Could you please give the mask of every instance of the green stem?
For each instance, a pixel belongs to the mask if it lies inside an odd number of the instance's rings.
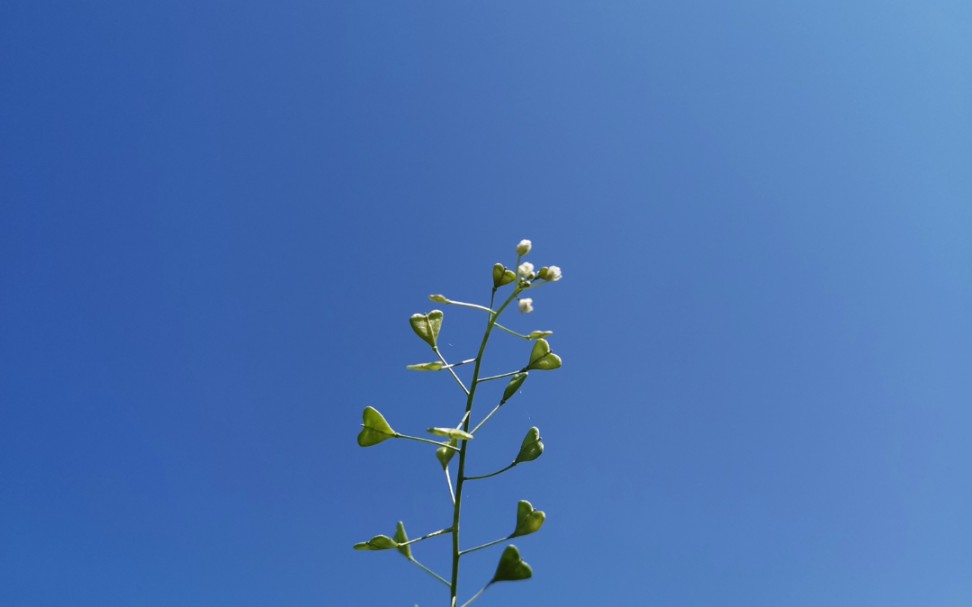
[[[455,363],[448,364],[446,368],[452,368],[456,367],[475,362],[475,359],[468,359]]]
[[[488,478],[496,476],[516,466],[516,462],[514,462],[504,468],[489,474],[477,476],[469,476],[465,477],[465,480],[479,480]]]
[[[450,445],[447,443],[440,442],[424,438],[407,435],[399,433],[397,433],[393,436],[396,438],[401,438],[435,445],[438,447],[445,447],[455,451],[459,451],[459,449]]]
[[[490,542],[462,551],[460,555],[465,555],[476,551],[490,547],[497,544],[501,543],[510,539],[509,537],[504,537],[491,542]]]
[[[409,545],[426,540],[427,539],[448,533],[450,533],[452,530],[448,528],[429,533],[425,535],[418,538],[412,539],[406,542],[402,542],[397,545],[401,546]]]
[[[503,379],[501,378],[509,377],[518,373],[522,372],[522,368],[521,370],[513,371],[506,373],[487,377],[479,379],[480,382],[489,381],[497,379]]]
[[[467,607],[482,595],[486,590],[492,582],[488,584],[462,605],[462,607]]]
[[[505,403],[505,400],[496,405],[493,410],[469,433],[475,434]]]
[[[496,322],[496,327],[510,334],[523,339],[530,340],[529,336],[521,334],[503,326]]]
[[[462,419],[460,421],[456,426],[457,429],[461,429],[463,425],[469,417],[469,412],[467,411],[464,415]]]
[[[489,308],[476,304],[471,303],[448,300],[446,303],[449,305],[453,305],[461,307],[465,307],[479,310],[487,312],[493,315],[494,311],[490,308]]]
[[[456,607],[457,601],[460,550],[459,545],[462,496],[466,455],[469,441],[462,441],[459,453],[459,458],[453,515],[452,534],[453,544],[450,589],[451,607]],[[517,287],[497,311],[491,313],[477,355],[467,400],[462,429],[468,432],[470,415],[474,400],[484,353],[492,330],[499,316],[521,291]],[[496,289],[494,288],[491,296],[490,309],[492,307]]]
[[[447,586],[449,585],[449,582],[441,576],[430,569],[418,561],[411,557],[410,561],[429,574]]]
[[[443,356],[437,346],[433,346],[433,350],[445,367],[450,373],[459,385],[465,394],[468,396],[469,391],[455,372],[453,367],[457,365],[450,365]],[[463,361],[463,363],[456,363],[459,364],[463,364],[471,361]]]
[[[453,505],[455,504],[455,494],[448,467],[449,466],[443,467],[449,490],[450,495]]]

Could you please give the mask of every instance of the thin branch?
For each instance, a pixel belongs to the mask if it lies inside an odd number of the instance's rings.
[[[469,390],[455,372],[453,367],[457,365],[450,365],[443,356],[437,346],[433,346],[433,350],[443,364],[445,369],[447,369],[467,396],[469,395]]]
[[[483,382],[512,376],[523,371],[522,369],[516,371],[512,371],[507,373],[496,375],[478,379],[478,382]]]
[[[444,303],[451,305],[475,309],[487,312],[491,314],[495,314],[495,312],[490,308],[476,304],[469,303],[450,300]]]
[[[521,334],[510,329],[498,323],[494,323],[496,327],[510,334],[523,339],[530,340],[529,336]]]
[[[491,542],[486,543],[466,550],[461,551],[460,556],[461,556],[483,549],[490,547],[497,544],[501,543],[510,539],[510,537],[504,537]]]
[[[441,576],[430,569],[415,559],[413,558],[408,559],[417,566],[444,584],[448,587],[449,586],[449,582]]]
[[[460,448],[454,447],[446,443],[436,441],[429,439],[407,435],[399,433],[395,433],[395,438],[402,438],[435,445],[438,447],[444,447],[458,452]]]
[[[455,494],[452,483],[448,466],[444,466],[444,471],[448,486],[450,495],[453,505],[455,504]]]
[[[475,362],[475,359],[467,359],[465,360],[450,364],[443,368],[452,368],[457,367],[471,363]]]
[[[511,469],[517,465],[516,462],[514,462],[502,469],[492,473],[484,475],[478,476],[469,476],[463,477],[463,480],[479,480],[489,478],[500,474],[506,471]]]
[[[460,421],[456,426],[457,429],[462,429],[463,426],[470,415],[470,411],[466,411],[463,417]]]
[[[500,402],[499,404],[495,406],[493,410],[473,429],[470,433],[474,434],[503,406],[504,402]]]
[[[466,602],[461,607],[467,607],[474,601],[480,597],[486,590],[492,582],[491,582],[485,586],[478,592]]]
[[[451,532],[452,528],[448,528],[429,533],[425,535],[418,538],[412,539],[406,542],[402,542],[397,545],[401,546],[409,545],[428,539]]]

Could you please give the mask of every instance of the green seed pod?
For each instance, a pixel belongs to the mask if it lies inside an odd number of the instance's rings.
[[[522,442],[520,450],[514,462],[514,465],[520,463],[532,461],[536,459],[543,453],[544,447],[537,427],[531,427],[528,431]]]
[[[446,469],[456,452],[455,450],[443,446],[436,449],[436,457],[444,469]],[[451,439],[448,444],[453,447],[458,447],[458,440],[454,439]]]
[[[437,338],[440,331],[443,319],[443,312],[438,310],[434,310],[426,314],[413,314],[410,318],[410,324],[413,330],[416,334],[433,348],[437,347]]]
[[[408,539],[403,522],[399,521],[397,524],[396,532],[393,539],[398,545],[397,546],[398,551],[409,560],[413,560],[411,549],[411,545],[407,543]]]
[[[515,581],[527,579],[532,577],[532,569],[526,562],[521,559],[518,549],[513,545],[509,545],[504,551],[499,562],[493,578],[490,583],[505,581]]]
[[[399,547],[398,543],[387,536],[383,535],[376,535],[366,542],[358,543],[354,545],[354,550],[385,550]]]
[[[535,510],[530,502],[522,500],[518,503],[517,516],[517,521],[515,531],[510,537],[517,537],[531,534],[539,530],[545,522],[545,514],[543,511]]]
[[[460,429],[454,428],[449,428],[433,427],[427,429],[427,432],[435,435],[449,438],[455,440],[471,440],[475,437],[473,435]]]
[[[562,366],[562,361],[558,355],[552,353],[549,344],[546,339],[541,338],[537,340],[531,353],[530,360],[526,370],[553,370]]]
[[[368,405],[364,410],[362,415],[363,419],[363,428],[356,439],[360,447],[369,447],[391,438],[398,436],[379,411]]]
[[[504,392],[501,403],[504,403],[512,397],[520,388],[528,376],[528,372],[521,372],[513,375]]]

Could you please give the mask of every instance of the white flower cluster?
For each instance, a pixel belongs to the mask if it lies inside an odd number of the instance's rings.
[[[523,261],[517,268],[517,273],[521,281],[520,286],[521,289],[530,288],[530,282],[537,279],[549,282],[555,282],[561,280],[563,276],[560,266],[545,266],[536,271],[534,264],[529,262]],[[529,253],[532,248],[532,242],[526,239],[522,239],[515,249],[520,258]],[[521,298],[518,302],[518,306],[521,313],[530,313],[534,311],[532,298]],[[498,264],[501,269],[503,267]]]

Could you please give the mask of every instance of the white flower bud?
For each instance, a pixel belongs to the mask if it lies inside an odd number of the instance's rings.
[[[518,272],[521,278],[527,279],[531,277],[534,271],[534,265],[529,262],[523,262],[518,268]]]
[[[549,266],[544,276],[541,277],[546,280],[552,282],[558,281],[562,278],[562,274],[561,269],[557,266]]]
[[[517,254],[521,256],[525,255],[531,251],[532,245],[530,240],[525,239],[520,241],[516,248]]]
[[[519,309],[521,313],[531,313],[533,310],[533,302],[532,298],[521,298],[518,303]]]

